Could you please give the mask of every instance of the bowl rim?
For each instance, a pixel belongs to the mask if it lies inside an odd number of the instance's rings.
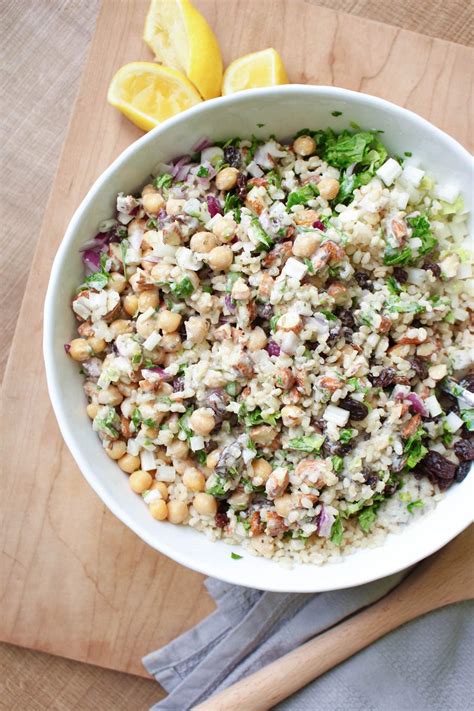
[[[54,326],[53,311],[62,265],[66,258],[71,240],[96,193],[115,171],[122,167],[141,146],[153,141],[155,136],[197,114],[212,111],[215,106],[238,104],[242,99],[255,98],[277,95],[306,94],[313,97],[321,95],[357,102],[384,109],[394,115],[408,116],[421,128],[444,141],[458,154],[461,161],[473,161],[470,153],[456,140],[426,119],[408,109],[376,96],[339,87],[301,84],[289,84],[275,87],[254,89],[205,101],[171,118],[134,141],[98,176],[73,214],[56,252],[51,269],[44,305],[43,334],[43,349],[48,393],[61,434],[79,469],[88,483],[114,516],[151,547],[183,566],[207,576],[216,577],[226,582],[247,587],[255,587],[252,583],[240,578],[238,569],[234,575],[216,569],[210,558],[196,561],[191,548],[187,554],[177,551],[171,544],[155,539],[140,527],[140,522],[126,511],[105,489],[76,440],[74,433],[63,410],[61,399],[61,384],[56,374],[55,365],[56,355],[53,338]],[[358,575],[351,575],[351,579],[337,584],[313,581],[306,584],[292,582],[290,571],[282,568],[281,585],[269,584],[258,588],[276,592],[320,592],[355,587],[404,570],[437,551],[458,535],[472,522],[472,518],[467,516],[453,519],[448,532],[440,532],[436,538],[417,541],[417,545],[404,557],[403,563],[394,564],[387,560],[375,571],[362,565]]]

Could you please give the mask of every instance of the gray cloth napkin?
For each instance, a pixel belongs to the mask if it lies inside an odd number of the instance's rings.
[[[360,587],[319,594],[290,594],[265,592],[231,585],[209,578],[205,584],[218,605],[216,611],[198,625],[163,648],[144,657],[143,664],[168,693],[168,697],[151,708],[158,711],[188,711],[205,699],[281,656],[383,596],[402,580],[407,571]],[[467,711],[473,708],[472,658],[474,631],[473,607],[471,603],[460,603],[429,614],[391,633],[324,675],[275,708],[288,711],[306,711],[329,708],[333,711]]]

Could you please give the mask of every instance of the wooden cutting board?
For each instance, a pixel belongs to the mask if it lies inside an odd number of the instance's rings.
[[[62,441],[48,400],[41,353],[41,327],[43,300],[52,260],[72,213],[96,177],[141,132],[105,103],[107,86],[115,70],[128,61],[152,58],[141,37],[148,0],[104,0],[45,218],[27,287],[6,373],[1,404],[1,477],[2,545],[0,638],[9,642],[124,671],[146,675],[139,660],[143,654],[162,645],[196,623],[214,608],[200,575],[186,570],[148,547],[111,515],[84,481]],[[469,124],[472,53],[468,48],[331,11],[297,0],[195,0],[218,35],[226,64],[239,55],[269,46],[279,49],[293,82],[332,84],[381,96],[419,112],[469,147],[472,134]]]

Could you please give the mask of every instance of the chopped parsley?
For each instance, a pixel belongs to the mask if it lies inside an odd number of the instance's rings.
[[[340,546],[342,542],[343,538],[344,530],[341,518],[340,516],[337,516],[333,523],[331,530],[331,534],[330,538],[331,542],[338,546]]]
[[[406,440],[404,448],[404,453],[407,457],[405,465],[410,469],[413,469],[424,457],[428,453],[428,449],[423,444],[422,440],[427,434],[425,430],[421,427],[410,437]]]
[[[238,418],[248,427],[250,427],[261,424],[265,424],[276,425],[278,419],[281,417],[281,413],[276,413],[263,417],[262,412],[260,407],[257,407],[249,413],[244,403],[240,407]]]
[[[100,265],[99,269],[88,276],[79,288],[80,290],[90,288],[100,291],[104,289],[108,282],[110,275],[105,267],[108,257],[106,253],[102,253],[100,256]]]
[[[189,277],[185,276],[179,283],[171,283],[170,288],[173,295],[179,298],[185,298],[190,296],[194,291],[194,287]]]
[[[314,267],[312,261],[307,257],[305,257],[303,261],[307,267],[309,273],[312,274],[314,273]]]
[[[288,197],[286,206],[289,211],[293,206],[298,205],[307,205],[307,203],[319,194],[319,191],[315,185],[309,183],[304,186],[298,190],[291,192]]]
[[[288,445],[289,449],[302,451],[310,453],[315,452],[319,452],[324,442],[325,437],[319,434],[313,435],[308,435],[293,439],[289,440]]]
[[[251,221],[253,227],[261,249],[264,250],[269,250],[273,245],[273,241],[271,237],[267,234],[261,225],[257,217],[253,217]]]
[[[422,245],[418,250],[420,255],[424,255],[427,254],[433,250],[437,244],[437,239],[432,235],[430,223],[424,215],[413,217],[408,217],[406,220],[407,224],[412,228],[412,238],[418,238],[422,241]]]
[[[468,431],[474,431],[474,408],[467,409],[461,409],[460,414],[461,418],[465,424]]]
[[[414,509],[421,508],[425,505],[424,504],[421,500],[417,500],[408,504],[407,507],[408,512],[412,514],[414,510]]]
[[[339,441],[343,443],[347,443],[348,442],[355,436],[356,432],[354,429],[342,429],[339,436]]]
[[[374,505],[366,508],[359,514],[358,518],[358,522],[360,527],[365,533],[369,533],[371,529],[374,524],[377,517],[377,506],[375,503]]]
[[[330,113],[334,117],[338,117],[342,115],[343,113],[343,112],[336,110]]]
[[[335,473],[340,473],[343,471],[344,467],[344,462],[343,457],[338,456],[334,456],[333,455],[332,460],[333,469]]]
[[[153,184],[155,188],[159,190],[168,191],[168,190],[173,182],[173,178],[171,174],[166,173],[157,177],[153,180]]]
[[[209,170],[203,165],[201,165],[198,170],[196,174],[199,177],[208,177],[209,173]]]
[[[242,559],[243,556],[240,555],[234,552],[231,552],[231,557],[233,560],[237,560]]]

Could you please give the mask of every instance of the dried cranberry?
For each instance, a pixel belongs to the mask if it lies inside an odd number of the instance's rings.
[[[237,177],[236,190],[238,198],[243,202],[247,195],[248,190],[247,189],[247,178],[243,173],[239,173]]]
[[[358,284],[361,288],[370,290],[372,286],[372,282],[369,277],[367,273],[363,272],[357,272],[353,275]]]
[[[368,410],[367,406],[360,402],[354,399],[349,396],[347,396],[338,402],[338,406],[350,412],[350,419],[356,420],[356,421],[365,419],[368,414]]]
[[[356,327],[356,325],[352,311],[350,309],[342,308],[336,308],[333,313],[340,319],[342,326],[354,330]]]
[[[322,221],[318,220],[317,220],[311,225],[315,228],[321,231],[326,231],[326,227]]]
[[[393,272],[393,276],[395,277],[396,281],[400,283],[401,284],[406,282],[408,278],[408,273],[403,268],[399,267],[394,267]]]
[[[376,387],[386,388],[394,384],[397,378],[397,372],[394,368],[388,367],[383,369],[379,375],[374,379],[373,384]]]
[[[422,474],[435,481],[442,480],[453,480],[456,472],[456,465],[438,452],[434,450],[429,450],[427,454],[417,466],[416,469]]]
[[[474,441],[469,440],[465,439],[461,439],[454,444],[454,451],[456,455],[461,462],[469,462],[474,460]]]
[[[269,341],[266,348],[267,351],[270,356],[277,356],[277,358],[280,354],[280,347],[277,343],[273,341]]]
[[[462,387],[467,390],[474,393],[474,373],[470,374],[469,374],[463,378],[460,382],[461,387]]]
[[[238,168],[240,167],[242,160],[241,153],[239,149],[233,146],[227,146],[224,150],[224,161],[233,167]]]
[[[454,479],[456,483],[460,483],[465,479],[469,472],[471,468],[471,463],[467,461],[462,463],[461,463],[456,470],[455,479]]]
[[[434,263],[429,262],[425,262],[421,267],[425,270],[430,270],[436,278],[440,278],[441,274],[441,269],[439,265]]]
[[[378,476],[373,474],[369,471],[370,472],[363,471],[365,472],[361,472],[364,474],[365,481],[365,485],[366,484],[371,487],[375,487],[379,481],[379,477]]]
[[[414,369],[420,380],[425,380],[428,376],[428,368],[426,362],[420,357],[416,356],[410,360],[410,363],[413,369]]]

